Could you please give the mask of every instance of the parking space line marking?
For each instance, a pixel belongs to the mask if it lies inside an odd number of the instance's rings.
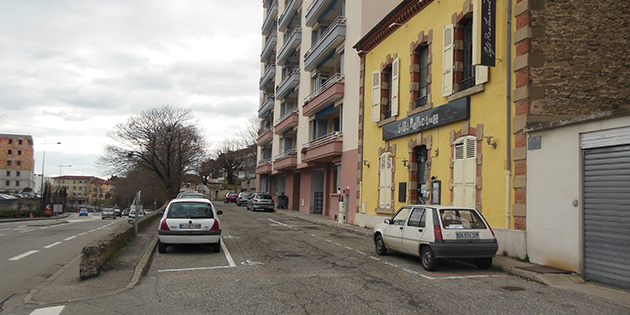
[[[59,306],[43,308],[36,309],[28,315],[57,315],[61,314],[61,313],[65,307],[66,306],[62,305],[60,306]]]
[[[58,242],[45,246],[43,247],[47,249],[48,249],[53,247],[62,243],[61,241],[59,242]]]
[[[170,272],[189,271],[208,270],[215,269],[219,269],[232,268],[237,266],[235,265],[233,266],[222,266],[206,267],[190,268],[174,269],[170,269],[158,270],[158,272]]]
[[[69,237],[63,240],[66,241],[76,238],[76,236],[73,236]]]
[[[228,261],[230,267],[235,267],[236,265],[233,260],[232,257],[224,243],[225,242],[221,242],[220,244],[225,254],[226,258]]]
[[[37,250],[32,250],[30,251],[29,251],[17,256],[15,256],[9,259],[9,261],[16,261],[23,258],[35,253],[40,252]]]
[[[291,226],[277,221],[270,218],[268,218],[268,220],[280,225],[287,227],[291,227]]]
[[[382,259],[372,256],[369,257],[374,260],[380,261]]]
[[[0,234],[0,236],[4,236],[6,234]]]

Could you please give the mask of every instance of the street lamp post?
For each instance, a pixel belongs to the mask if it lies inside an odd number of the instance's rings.
[[[66,165],[61,164],[57,166],[60,168],[60,173],[59,173],[60,175],[59,176],[63,175],[62,174],[62,168],[65,167],[72,167],[72,165],[68,165],[70,164]]]
[[[43,149],[42,169],[42,173],[40,192],[41,196],[40,215],[39,213],[40,217],[43,213],[43,212],[46,202],[44,199],[45,198],[44,193],[44,182],[45,172],[44,174],[45,166],[45,149]],[[60,142],[52,143],[47,143],[45,142],[41,145],[48,144],[61,144]]]

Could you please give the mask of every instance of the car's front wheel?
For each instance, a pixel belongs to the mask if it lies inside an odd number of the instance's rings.
[[[480,269],[489,269],[492,265],[493,258],[491,257],[489,258],[476,258],[474,259],[476,266]]]
[[[422,248],[420,253],[421,261],[423,268],[428,271],[434,271],[437,267],[437,260],[434,255],[430,247],[426,246]]]
[[[165,253],[166,251],[167,245],[163,243],[158,240],[158,249],[159,253]]]
[[[379,255],[386,255],[387,251],[387,250],[386,246],[382,237],[380,234],[376,236],[375,241],[375,245],[376,253]]]

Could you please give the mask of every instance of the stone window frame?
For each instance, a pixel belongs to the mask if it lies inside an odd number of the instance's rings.
[[[379,170],[380,169],[381,156],[386,153],[390,153],[392,161],[391,174],[391,204],[389,208],[383,208],[379,207],[380,203],[380,198],[377,202],[375,210],[375,214],[394,214],[396,209],[395,206],[396,201],[395,196],[395,189],[396,159],[396,144],[390,145],[390,143],[386,142],[383,147],[378,148],[378,152]],[[380,186],[380,180],[381,172],[379,171],[378,174],[378,182]],[[380,190],[379,192],[379,199],[380,197]]]
[[[433,107],[432,96],[432,71],[433,49],[433,30],[431,29],[425,34],[422,30],[418,35],[418,40],[410,44],[410,54],[411,58],[410,73],[410,85],[409,89],[410,95],[409,109],[407,112],[407,116],[429,109]],[[426,104],[416,107],[416,101],[419,97],[420,83],[420,62],[419,51],[422,49],[427,49],[427,89]]]
[[[480,212],[482,212],[482,192],[483,156],[484,124],[479,124],[475,127],[471,127],[469,121],[463,121],[460,130],[451,130],[449,134],[449,142],[451,147],[450,149],[451,155],[449,164],[450,170],[449,191],[450,189],[450,205],[453,205],[453,200],[454,196],[453,192],[454,184],[454,171],[455,149],[455,141],[465,136],[476,136],[476,150],[475,154],[476,160],[476,173],[475,186],[476,190],[475,199],[475,208]]]
[[[385,62],[381,63],[379,68],[380,72],[381,83],[380,88],[380,119],[376,126],[381,127],[386,124],[395,120],[397,115],[390,115],[390,117],[385,118],[385,114],[388,110],[388,108],[391,113],[392,105],[390,99],[390,87],[388,83],[391,76],[391,71],[394,60],[398,58],[398,54],[397,53],[393,55],[393,58],[391,54],[387,54]]]

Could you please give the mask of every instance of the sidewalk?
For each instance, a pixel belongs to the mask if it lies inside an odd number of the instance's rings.
[[[580,275],[551,267],[538,265],[521,261],[504,256],[495,256],[492,268],[501,271],[545,284],[554,287],[566,289],[601,298],[626,307],[630,307],[630,292],[625,290],[605,286],[589,282],[584,281]],[[372,238],[373,233],[373,229],[364,228],[357,226],[338,222],[321,215],[315,215],[289,210],[277,210],[276,212],[288,216],[315,224],[323,225]]]

